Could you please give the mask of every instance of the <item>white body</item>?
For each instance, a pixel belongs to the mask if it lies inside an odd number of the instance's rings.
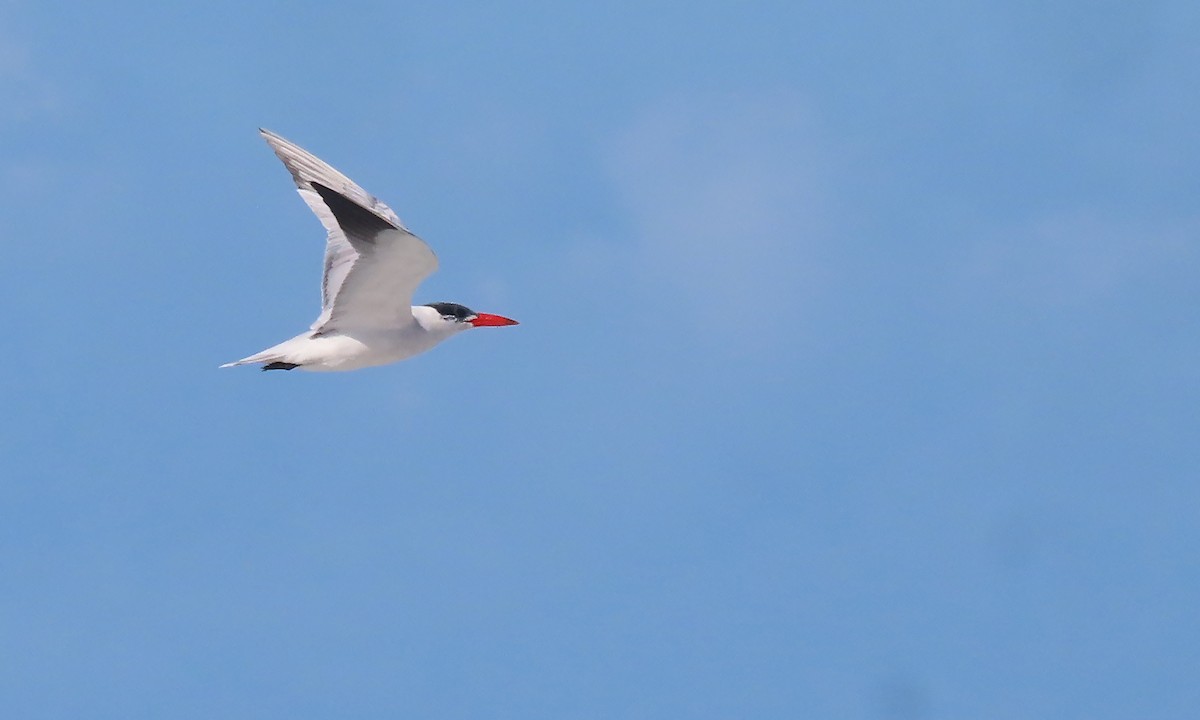
[[[222,366],[274,362],[281,362],[297,365],[299,369],[314,371],[347,371],[397,362],[427,351],[448,337],[470,326],[443,322],[438,311],[426,306],[412,306],[411,311],[413,319],[409,324],[393,328],[353,328],[325,333],[319,333],[311,330],[242,360]]]

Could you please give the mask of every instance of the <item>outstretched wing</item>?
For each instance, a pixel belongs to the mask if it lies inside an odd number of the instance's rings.
[[[322,286],[322,313],[310,328],[315,331],[351,328],[381,328],[396,327],[412,322],[411,308],[412,296],[417,286],[437,268],[437,257],[424,242],[408,230],[392,210],[340,172],[302,148],[269,131],[260,129],[264,138],[291,173],[302,198],[328,231]]]

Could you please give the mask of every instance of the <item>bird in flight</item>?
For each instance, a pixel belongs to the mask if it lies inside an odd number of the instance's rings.
[[[272,132],[260,128],[263,137],[291,173],[300,195],[327,231],[322,288],[322,312],[306,332],[253,355],[220,367],[259,364],[265,370],[346,371],[396,362],[423,352],[450,337],[471,328],[516,325],[517,321],[502,316],[477,312],[457,303],[443,302],[411,306],[414,289],[439,266],[435,254],[422,240],[409,231],[390,208],[319,158]]]

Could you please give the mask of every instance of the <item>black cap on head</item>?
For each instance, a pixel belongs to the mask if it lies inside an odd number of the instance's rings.
[[[430,303],[425,305],[435,309],[444,317],[449,318],[453,318],[460,323],[478,314],[461,304],[446,302],[438,302],[436,303]]]

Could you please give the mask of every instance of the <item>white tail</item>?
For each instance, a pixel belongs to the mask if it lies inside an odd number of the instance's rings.
[[[225,368],[250,364],[265,363],[282,360],[280,355],[272,348],[239,360],[221,365],[220,368]]]

